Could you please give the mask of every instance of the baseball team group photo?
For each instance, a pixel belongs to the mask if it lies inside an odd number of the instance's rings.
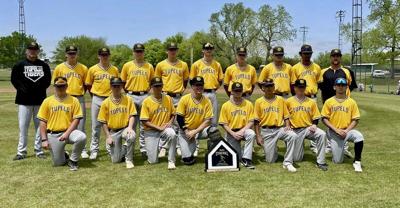
[[[242,207],[399,207],[400,201],[398,195],[400,182],[398,129],[400,122],[400,68],[399,31],[400,3],[392,0],[312,1],[193,2],[173,1],[136,2],[122,1],[115,4],[104,1],[73,2],[31,1],[6,2],[0,14],[5,23],[0,32],[0,75],[1,149],[0,153],[1,181],[0,207],[160,207]],[[114,11],[125,15],[109,16]],[[60,13],[52,12],[57,7]]]

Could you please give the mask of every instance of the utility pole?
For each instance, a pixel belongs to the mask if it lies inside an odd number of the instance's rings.
[[[23,55],[25,47],[26,29],[25,20],[24,5],[24,1],[26,0],[18,0],[19,4],[19,33],[21,38],[20,39],[19,47],[20,47],[21,56]]]
[[[342,32],[343,23],[345,15],[345,11],[344,10],[340,10],[336,12],[336,18],[337,18],[339,22],[339,26],[338,41],[338,49],[342,49],[342,42],[343,30]]]
[[[309,28],[307,26],[303,26],[301,28],[300,26],[300,31],[302,34],[302,36],[303,46],[306,42],[306,35],[308,31]]]

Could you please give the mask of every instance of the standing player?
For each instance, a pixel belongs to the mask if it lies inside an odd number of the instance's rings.
[[[312,47],[306,44],[301,47],[301,49],[299,53],[301,57],[301,62],[298,63],[292,67],[291,82],[292,86],[294,84],[296,80],[301,79],[302,79],[306,80],[307,84],[305,95],[310,98],[314,99],[315,101],[317,100],[318,86],[318,81],[320,80],[321,70],[320,66],[312,62],[311,60],[312,52],[313,54]]]
[[[267,78],[262,84],[263,96],[256,100],[254,112],[256,121],[255,126],[255,130],[258,144],[263,146],[265,154],[266,162],[272,163],[276,161],[278,156],[277,147],[278,138],[286,142],[287,149],[284,157],[283,168],[287,169],[290,172],[295,172],[297,171],[293,164],[294,151],[295,149],[297,135],[291,130],[289,118],[290,116],[284,99],[281,97],[274,94],[275,88],[274,83],[272,79]]]
[[[231,87],[233,82],[238,82],[242,83],[244,92],[243,91],[243,95],[247,100],[252,95],[255,85],[257,81],[257,76],[256,71],[254,67],[246,63],[247,49],[243,47],[239,47],[237,50],[236,63],[228,67],[225,72],[224,81],[224,89],[228,96],[230,96],[231,92]]]
[[[202,139],[207,138],[210,132],[217,131],[217,127],[210,127],[211,119],[213,116],[211,101],[203,95],[204,83],[203,77],[197,76],[192,79],[190,83],[192,87],[192,93],[183,96],[178,104],[177,111],[177,121],[180,127],[178,137],[182,152],[182,162],[186,165],[191,165],[195,163],[196,159],[194,155],[196,148],[196,139]]]
[[[133,128],[135,117],[137,113],[135,106],[132,100],[121,92],[124,83],[119,77],[113,77],[110,81],[112,92],[112,94],[102,102],[97,120],[102,124],[106,137],[106,142],[110,147],[110,152],[112,163],[118,163],[125,160],[126,164],[126,168],[130,169],[134,167],[133,160],[133,151],[135,139],[135,132]],[[122,144],[122,140],[126,140],[126,146]]]
[[[354,129],[358,124],[360,117],[359,109],[356,102],[351,98],[346,96],[346,92],[348,84],[345,78],[338,78],[335,82],[336,95],[328,99],[323,106],[321,114],[322,114],[324,124],[328,127],[327,134],[328,138],[331,142],[332,154],[332,161],[335,163],[342,163],[344,158],[344,146],[347,141],[354,142],[354,149],[355,155],[353,165],[355,172],[362,172],[361,161],[361,153],[362,155],[364,137],[360,132]]]
[[[175,109],[173,103],[172,98],[162,93],[162,89],[163,85],[161,77],[155,77],[151,80],[151,84],[153,95],[146,98],[143,102],[140,115],[140,119],[144,126],[145,146],[147,154],[147,159],[149,163],[158,163],[158,153],[160,140],[165,142],[167,145],[169,150],[168,157],[168,169],[171,170],[176,168],[175,164],[176,150],[176,134],[172,127],[173,127],[173,122],[175,118]]]
[[[18,106],[19,136],[19,141],[17,149],[17,153],[13,160],[21,160],[26,158],[27,152],[28,131],[31,119],[33,119],[35,130],[35,141],[34,150],[37,157],[43,159],[45,158],[41,146],[40,134],[38,130],[39,126],[39,121],[36,117],[38,111],[41,104],[46,97],[46,90],[49,86],[51,82],[51,74],[49,66],[44,62],[38,58],[40,51],[39,45],[34,41],[27,46],[26,53],[26,59],[13,66],[11,74],[11,82],[17,91],[15,101]]]
[[[267,78],[273,79],[276,86],[275,87],[275,94],[281,96],[286,99],[289,98],[289,94],[291,91],[290,83],[291,83],[290,77],[291,75],[291,65],[283,62],[284,52],[284,51],[283,47],[277,46],[278,47],[274,47],[272,52],[273,54],[272,59],[273,57],[273,62],[265,66],[260,73],[258,81],[261,89],[261,87],[260,83],[261,83]]]
[[[98,50],[99,63],[93,66],[89,69],[85,80],[85,84],[87,88],[91,94],[92,98],[91,111],[92,133],[92,137],[90,147],[90,155],[89,159],[93,160],[97,158],[99,147],[100,132],[101,128],[101,123],[97,121],[97,119],[101,104],[111,93],[110,82],[111,77],[118,77],[118,69],[114,66],[110,64],[110,51],[107,47],[103,47]],[[106,149],[109,151],[109,148]]]
[[[78,47],[71,45],[66,47],[66,61],[56,66],[53,72],[53,81],[57,77],[65,77],[68,82],[67,94],[76,97],[79,101],[82,110],[83,116],[80,121],[77,129],[85,133],[86,111],[84,96],[86,89],[84,84],[88,68],[86,66],[78,62],[77,57],[78,59]],[[84,149],[81,155],[82,158],[89,158],[88,152]]]
[[[290,117],[290,122],[293,130],[297,135],[296,143],[294,153],[293,161],[302,161],[304,154],[304,147],[303,142],[305,138],[309,139],[315,142],[317,147],[317,167],[325,172],[328,169],[325,160],[325,156],[326,136],[325,132],[317,127],[320,117],[320,113],[316,102],[305,96],[305,90],[307,85],[305,79],[300,79],[295,82],[294,86],[295,96],[287,99],[286,103],[289,111]]]
[[[255,167],[252,163],[253,144],[256,136],[254,130],[252,129],[254,124],[254,113],[253,104],[246,99],[242,98],[243,89],[243,85],[235,81],[232,85],[231,98],[226,102],[222,105],[220,118],[219,119],[219,124],[225,129],[226,133],[226,139],[232,146],[236,151],[243,166],[250,169],[254,169]],[[242,153],[241,146],[241,142],[243,139],[245,142],[244,147]]]
[[[181,98],[184,91],[187,86],[188,81],[189,77],[189,71],[187,63],[182,61],[177,58],[178,46],[176,43],[170,42],[167,47],[167,53],[168,57],[164,60],[157,64],[155,71],[155,76],[161,77],[164,84],[163,87],[163,92],[172,97],[175,108],[176,107]],[[162,148],[160,151],[160,157],[164,157],[166,152],[166,145],[161,142],[160,145]],[[179,147],[179,142],[178,140],[177,149],[177,154],[180,155],[181,151]],[[176,123],[174,128],[177,133],[178,127]]]
[[[212,119],[212,125],[217,127],[218,115],[219,115],[218,110],[219,109],[218,104],[216,93],[221,85],[224,78],[222,69],[220,63],[213,59],[213,54],[214,48],[213,44],[209,43],[205,43],[203,46],[203,58],[197,61],[191,66],[190,75],[190,79],[192,79],[196,76],[201,76],[205,79],[204,92],[204,96],[210,99],[212,104],[214,117]]]
[[[132,99],[136,106],[137,111],[139,114],[142,105],[143,100],[147,98],[150,88],[150,81],[154,74],[154,70],[152,65],[144,60],[144,52],[145,48],[143,44],[138,43],[133,46],[133,52],[134,60],[125,63],[122,69],[121,74],[121,78],[125,83],[124,89]],[[139,121],[139,115],[138,115],[135,120],[134,130],[138,124],[139,126],[139,133],[140,151],[143,158],[146,158],[146,153],[144,137],[143,132],[143,127]]]
[[[78,160],[86,142],[86,135],[81,131],[76,129],[83,115],[78,99],[72,96],[68,95],[66,91],[67,87],[67,79],[64,77],[56,77],[54,80],[55,94],[45,99],[40,108],[37,116],[40,121],[40,130],[43,148],[50,150],[54,166],[68,165],[72,171],[78,170]],[[65,153],[65,144],[73,144],[71,157]]]

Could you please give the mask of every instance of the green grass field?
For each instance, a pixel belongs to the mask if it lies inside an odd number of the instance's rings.
[[[365,93],[352,93],[361,108],[362,119],[358,128],[366,138],[363,155],[363,173],[359,174],[354,172],[351,159],[346,159],[344,164],[336,165],[331,162],[331,155],[327,155],[329,169],[326,173],[319,170],[314,166],[315,156],[307,149],[304,162],[297,163],[298,173],[289,173],[281,167],[284,143],[280,142],[280,154],[277,164],[266,164],[263,160],[263,152],[257,145],[254,159],[256,170],[242,169],[238,172],[204,173],[205,140],[201,142],[200,162],[193,166],[187,167],[178,162],[176,171],[168,171],[165,158],[160,164],[148,165],[141,160],[136,146],[135,157],[135,169],[127,170],[123,164],[113,165],[104,150],[104,136],[102,140],[100,157],[97,161],[81,160],[79,172],[70,172],[67,167],[52,167],[50,158],[43,160],[36,159],[33,155],[33,127],[30,133],[28,158],[22,161],[11,161],[16,152],[18,138],[17,109],[14,103],[14,93],[0,93],[1,128],[0,147],[0,207],[171,207],[334,207],[400,207],[399,193],[400,189],[400,156],[400,144],[398,139],[400,110],[400,96],[395,96]],[[221,103],[228,99],[223,94],[218,97]],[[0,86],[8,86],[3,82]],[[89,129],[90,120],[86,126]]]

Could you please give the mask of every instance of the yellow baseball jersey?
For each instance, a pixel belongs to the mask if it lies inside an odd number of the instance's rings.
[[[200,76],[204,78],[204,89],[218,89],[220,86],[220,82],[224,79],[223,74],[222,68],[219,62],[213,60],[211,64],[209,65],[204,62],[203,59],[201,59],[197,61],[191,66],[190,75],[190,79],[192,79],[196,76]]]
[[[175,113],[175,108],[171,97],[167,95],[163,95],[161,100],[157,100],[154,96],[150,96],[145,99],[142,104],[140,115],[140,120],[143,121],[148,121],[153,124],[159,126],[165,125],[167,123],[171,120],[171,118]],[[145,125],[144,124],[144,129],[149,130],[147,129],[151,129]]]
[[[129,91],[139,92],[148,91],[149,91],[150,87],[150,80],[153,78],[154,74],[154,69],[152,65],[146,62],[143,66],[140,66],[136,65],[134,61],[130,61],[126,63],[125,63],[122,68],[120,77],[125,83],[125,89]]]
[[[183,116],[185,120],[185,124],[188,129],[195,129],[201,125],[206,119],[211,119],[213,116],[211,101],[207,98],[203,96],[201,100],[200,101],[194,100],[196,99],[192,97],[192,94],[187,94],[182,97],[178,104],[176,113],[179,115]]]
[[[281,70],[277,68],[274,63],[270,63],[264,67],[260,73],[258,81],[260,83],[264,81],[265,79],[269,78],[274,80],[275,88],[275,92],[280,93],[290,93],[291,90],[290,87],[291,78],[290,80],[291,72],[291,65],[289,64],[283,63]]]
[[[181,93],[185,90],[184,87],[184,80],[188,80],[189,78],[189,71],[187,63],[180,60],[178,60],[177,64],[173,65],[169,62],[166,60],[164,60],[157,64],[155,71],[155,76],[160,77],[162,77],[163,83],[163,91],[173,93]]]
[[[290,115],[290,122],[292,127],[295,128],[299,128],[308,127],[312,125],[313,120],[317,120],[321,117],[317,104],[315,101],[307,97],[303,100],[301,101],[295,96],[293,96],[286,100],[287,107]]]
[[[240,129],[246,126],[249,122],[254,121],[254,109],[253,104],[249,101],[243,98],[243,102],[239,105],[237,105],[230,100],[226,102],[222,105],[219,120],[219,124],[228,124],[228,126],[232,129]]]
[[[318,83],[321,78],[321,70],[320,66],[314,63],[311,63],[311,65],[306,67],[302,63],[298,63],[292,67],[291,82],[291,84],[294,84],[297,79],[305,79],[307,83],[307,86],[305,92],[306,95],[314,95],[318,93]]]
[[[61,101],[53,95],[46,98],[41,105],[37,115],[38,119],[47,123],[47,129],[53,131],[63,131],[67,130],[74,119],[78,119],[83,118],[82,110],[78,99],[74,97],[69,95]]]
[[[259,121],[259,125],[262,126],[283,126],[284,124],[284,120],[289,118],[290,116],[284,99],[280,96],[275,96],[275,98],[271,100],[268,100],[263,96],[256,100],[254,109],[255,119],[255,120]]]
[[[87,85],[91,85],[92,86],[90,92],[95,95],[100,96],[106,97],[110,95],[111,93],[110,81],[111,77],[118,77],[118,70],[115,66],[111,66],[107,69],[103,69],[97,64],[89,68],[85,81],[86,86]]]
[[[341,68],[345,75],[348,85],[348,87],[346,91],[346,95],[348,96],[352,95],[351,94],[350,88],[349,88],[352,82],[352,79],[351,74],[349,70],[350,69],[344,68],[342,65]],[[321,75],[319,81],[319,82],[323,82],[324,80],[324,74],[331,68],[329,67],[327,68],[326,68],[321,71]]]
[[[238,82],[242,83],[243,87],[243,92],[250,92],[253,84],[254,86],[257,82],[257,78],[256,71],[254,67],[248,64],[245,70],[241,70],[237,65],[238,64],[233,64],[226,69],[224,79],[224,84],[229,86],[228,90],[230,93],[233,82]]]
[[[53,72],[52,79],[53,80],[57,77],[64,77],[66,78],[68,83],[67,94],[76,96],[80,96],[84,95],[85,91],[84,86],[87,73],[88,70],[86,66],[80,63],[78,63],[72,68],[69,66],[64,62],[56,66],[56,67]]]
[[[322,117],[327,118],[331,124],[337,128],[342,129],[344,129],[348,127],[353,120],[357,120],[361,117],[360,116],[359,110],[357,104],[353,99],[349,97],[344,100],[345,101],[340,102],[337,100],[335,96],[333,97],[328,99],[324,104],[321,113]]]
[[[118,129],[127,127],[129,122],[130,117],[137,115],[137,111],[135,105],[130,97],[127,96],[123,94],[119,103],[116,103],[113,101],[111,96],[107,98],[102,102],[98,116],[97,120],[102,123],[103,123],[107,124],[109,128],[114,129]]]

